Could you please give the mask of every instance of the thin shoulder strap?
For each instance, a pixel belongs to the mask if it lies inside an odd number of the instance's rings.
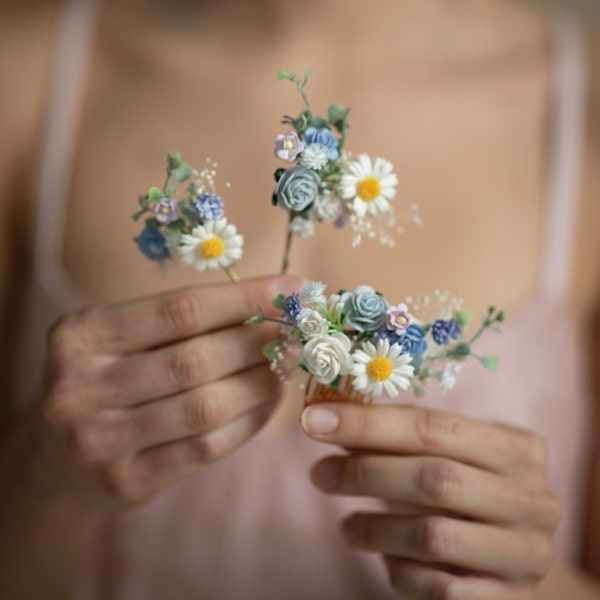
[[[81,295],[65,275],[62,265],[62,255],[68,196],[71,180],[75,146],[80,120],[80,116],[85,79],[97,16],[99,0],[66,0],[60,17],[53,84],[46,121],[47,125],[41,145],[40,166],[36,201],[37,209],[35,228],[34,273],[38,281],[49,295],[58,301],[70,303]]]
[[[547,197],[541,259],[540,283],[541,293],[544,298],[557,301],[565,298],[569,286],[573,257],[575,228],[578,204],[581,162],[584,137],[584,124],[586,92],[586,71],[581,32],[573,19],[563,15],[558,15],[553,19],[552,32],[553,90],[552,95]]]

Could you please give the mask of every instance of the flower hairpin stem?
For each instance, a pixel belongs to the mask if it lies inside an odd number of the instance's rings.
[[[496,371],[499,362],[495,356],[481,357],[473,353],[472,346],[487,329],[499,331],[498,325],[504,321],[504,313],[491,307],[478,330],[469,339],[465,335],[472,316],[470,312],[456,308],[456,303],[449,303],[436,318],[423,322],[406,303],[391,304],[370,286],[360,286],[352,292],[342,291],[328,297],[324,294],[326,287],[322,282],[308,282],[299,294],[281,295],[273,300],[273,307],[281,312],[279,318],[266,315],[260,306],[259,315],[246,322],[252,325],[273,321],[281,326],[281,337],[265,346],[264,353],[271,362],[271,368],[284,380],[304,374],[300,379],[305,391],[305,404],[335,401],[367,403],[378,397],[385,396],[392,399],[411,387],[418,397],[425,392],[423,385],[427,380],[436,379],[444,392],[453,387],[462,362],[472,356],[489,370]]]
[[[224,211],[224,202],[215,189],[216,164],[207,159],[207,167],[200,171],[193,169],[181,159],[179,152],[167,154],[166,178],[162,189],[152,186],[147,193],[139,197],[140,210],[132,216],[136,221],[146,214],[145,227],[135,241],[139,249],[148,259],[164,264],[179,255],[182,262],[198,271],[223,269],[232,282],[239,282],[239,277],[233,267],[242,256],[244,240],[235,226],[227,221]]]
[[[359,154],[354,161],[344,149],[349,125],[348,120],[350,110],[337,103],[329,105],[326,118],[315,114],[304,90],[312,72],[309,68],[302,78],[290,71],[278,70],[277,79],[290,81],[295,84],[304,102],[304,109],[297,118],[285,114],[281,123],[292,129],[275,137],[275,156],[293,165],[287,168],[278,168],[275,172],[276,183],[271,202],[288,213],[288,224],[281,272],[285,273],[289,265],[289,257],[293,237],[308,238],[314,234],[316,223],[330,223],[340,229],[349,224],[354,234],[352,245],[357,246],[363,237],[376,238],[384,245],[393,246],[395,242],[390,230],[397,225],[393,206],[398,180],[392,164],[384,158],[372,158],[366,154]],[[409,219],[421,226],[415,205],[411,205]]]

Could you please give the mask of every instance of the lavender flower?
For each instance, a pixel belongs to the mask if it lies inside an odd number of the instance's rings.
[[[204,221],[215,221],[224,218],[224,201],[220,196],[210,193],[204,193],[196,197],[193,206],[193,211],[198,217]]]
[[[164,197],[157,201],[153,208],[153,211],[157,220],[164,224],[168,224],[177,220],[180,214],[177,203],[172,198]]]
[[[289,132],[285,134],[280,134],[275,137],[275,147],[274,152],[275,156],[288,162],[293,162],[299,153],[303,151],[304,145],[295,132]]]
[[[406,304],[402,303],[395,306],[390,306],[386,312],[386,321],[388,329],[392,330],[399,334],[401,334],[408,329],[409,325],[411,324],[412,316],[408,311]]]
[[[460,332],[460,327],[456,319],[445,320],[439,319],[432,323],[431,330],[432,336],[435,342],[439,345],[446,345],[450,343],[451,339],[457,339]]]
[[[299,296],[296,292],[294,292],[284,300],[283,305],[283,311],[282,316],[290,320],[296,325],[298,325],[298,320],[303,308]]]

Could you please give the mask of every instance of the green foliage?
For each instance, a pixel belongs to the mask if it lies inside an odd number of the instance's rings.
[[[177,184],[182,183],[189,179],[192,175],[193,171],[189,164],[185,163],[181,163],[174,173],[175,181]]]
[[[458,310],[455,314],[455,318],[461,327],[465,327],[469,325],[472,320],[472,311],[468,310]]]
[[[158,200],[162,198],[163,197],[163,193],[161,191],[158,187],[152,186],[149,190],[147,197],[150,200]]]
[[[464,359],[469,356],[471,352],[470,345],[465,342],[461,342],[454,347],[451,352],[452,356],[458,359]]]
[[[158,229],[161,227],[161,223],[154,217],[149,217],[145,222],[145,226],[150,229]]]
[[[167,158],[167,171],[170,172],[174,171],[182,164],[181,155],[179,149],[173,153],[168,151]]]
[[[263,355],[270,361],[276,360],[281,351],[281,340],[276,340],[271,342],[270,342],[265,345],[262,350]]]
[[[484,367],[488,369],[489,371],[494,372],[498,369],[499,363],[499,359],[495,356],[488,356],[480,359],[480,361]]]
[[[279,294],[277,297],[272,300],[272,307],[278,310],[283,310],[284,308],[284,303],[287,297],[283,294]]]

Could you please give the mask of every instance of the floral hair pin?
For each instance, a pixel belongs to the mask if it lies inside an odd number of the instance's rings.
[[[163,263],[178,255],[183,263],[199,271],[223,269],[234,283],[240,280],[232,266],[242,257],[244,240],[234,225],[227,221],[224,211],[224,202],[215,190],[216,164],[207,159],[207,167],[200,171],[193,169],[181,159],[179,152],[167,154],[166,178],[163,188],[151,187],[147,193],[139,197],[140,210],[132,216],[135,221],[146,214],[145,227],[135,241],[140,251],[150,260]]]
[[[383,228],[377,228],[377,219],[387,216],[386,225],[388,229],[397,223],[392,202],[395,196],[398,179],[389,160],[379,157],[372,159],[368,154],[359,154],[354,161],[344,150],[347,135],[349,109],[335,103],[329,106],[327,119],[314,114],[304,90],[312,70],[308,69],[302,79],[290,71],[278,70],[277,78],[295,83],[305,105],[304,111],[296,118],[285,114],[281,124],[289,125],[293,130],[276,136],[274,153],[279,158],[294,165],[287,168],[278,168],[275,172],[276,185],[271,202],[290,214],[281,273],[286,273],[293,235],[304,239],[313,235],[316,222],[332,223],[340,229],[349,223],[354,233],[353,247],[357,246],[363,237],[378,238],[383,245],[394,246],[393,237]],[[422,225],[413,204],[411,220]]]
[[[392,399],[411,387],[418,396],[424,393],[423,383],[431,378],[437,380],[443,392],[453,388],[462,362],[471,356],[492,372],[497,369],[498,361],[494,356],[481,357],[473,353],[472,346],[486,329],[498,330],[498,324],[504,321],[504,313],[491,306],[479,329],[468,339],[465,332],[471,320],[471,312],[457,308],[457,302],[450,303],[439,317],[423,323],[404,302],[393,305],[371,287],[364,285],[351,292],[344,291],[325,297],[326,285],[320,282],[307,282],[300,294],[282,295],[273,300],[273,307],[282,312],[280,318],[268,317],[259,306],[260,315],[249,320],[247,324],[256,325],[267,321],[281,324],[282,337],[266,345],[263,352],[271,362],[271,368],[284,380],[302,372],[309,373],[305,388],[305,404],[333,401],[369,403],[376,397],[385,396]]]

